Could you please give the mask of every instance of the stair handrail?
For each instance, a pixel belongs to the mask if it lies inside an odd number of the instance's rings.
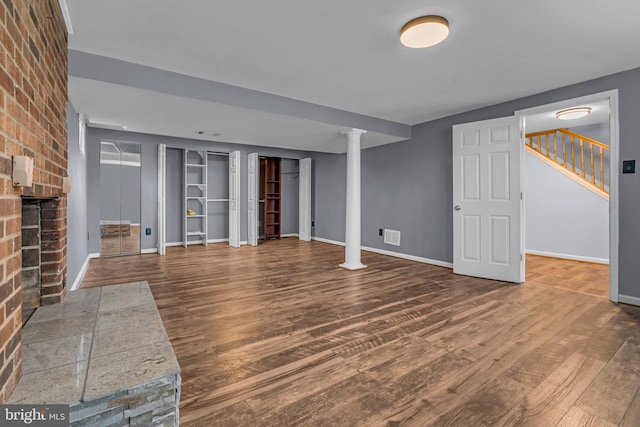
[[[608,194],[608,192],[605,188],[604,169],[604,150],[610,150],[609,146],[599,141],[569,130],[565,128],[556,129],[536,132],[526,134],[526,145],[531,149],[546,157],[550,160],[575,174],[579,174],[584,181],[592,185],[602,191]],[[580,147],[581,163],[581,173],[576,172],[575,155],[575,142],[577,139]],[[599,156],[600,174],[599,181],[596,185],[595,172],[594,147],[597,147],[599,151]],[[585,157],[585,145],[589,145],[591,180],[589,181],[586,176]],[[557,142],[557,135],[559,132],[561,136],[562,162],[558,161]],[[571,147],[571,161],[568,163],[566,142],[567,136]],[[553,134],[553,158],[549,145],[549,138]],[[543,150],[543,144],[542,137],[545,137],[545,147]],[[537,138],[537,143],[534,148],[534,138]]]

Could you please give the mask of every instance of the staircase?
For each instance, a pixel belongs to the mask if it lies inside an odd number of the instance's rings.
[[[527,134],[525,146],[530,153],[539,158],[569,177],[609,201],[608,187],[605,183],[605,164],[609,158],[609,146],[598,141],[564,128],[531,133]]]

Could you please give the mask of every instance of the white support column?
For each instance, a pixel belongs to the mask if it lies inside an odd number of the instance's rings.
[[[361,263],[361,157],[360,142],[361,136],[367,131],[353,128],[351,131],[345,132],[347,136],[347,170],[346,193],[346,203],[345,262],[339,266],[349,270],[355,270],[367,267]]]

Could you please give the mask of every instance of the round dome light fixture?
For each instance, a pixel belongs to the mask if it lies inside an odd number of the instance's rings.
[[[591,107],[575,107],[556,112],[556,118],[563,120],[569,120],[581,118],[589,115],[591,111]]]
[[[436,45],[446,39],[449,33],[449,25],[448,20],[443,17],[435,15],[429,15],[416,18],[410,21],[404,25],[401,31],[400,41],[405,46],[412,48],[424,48]]]

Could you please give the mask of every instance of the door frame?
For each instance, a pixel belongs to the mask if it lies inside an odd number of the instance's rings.
[[[301,178],[298,182],[298,192],[299,196],[298,207],[298,218],[299,222],[297,235],[300,240],[311,242],[311,199],[312,177],[312,159],[307,157],[301,158],[279,157],[282,159],[298,161],[298,176],[302,178],[302,162],[307,160],[309,165],[308,170],[309,174],[307,186],[308,194],[307,213],[303,214],[308,218],[309,230],[308,236],[301,232],[303,212],[302,201],[303,183]],[[258,195],[256,199],[257,208],[255,213],[259,213],[259,197],[260,167],[260,157],[277,157],[275,156],[268,156],[257,151],[249,153],[247,157],[248,171],[248,182],[247,201],[251,205],[250,193],[251,177],[249,171],[251,160],[250,156],[256,154],[257,166],[256,173],[254,178]],[[254,215],[255,220],[253,225],[249,208],[248,219],[248,235],[251,229],[255,229],[256,240],[256,244],[252,245],[248,236],[248,245],[257,246],[259,240],[259,225],[258,214]],[[295,236],[295,234],[291,234],[290,236]]]
[[[620,166],[619,161],[620,157],[619,132],[619,109],[618,105],[619,96],[618,89],[611,90],[574,98],[552,103],[515,111],[515,116],[520,118],[520,128],[524,144],[525,116],[568,108],[581,104],[592,103],[605,100],[609,101],[610,163],[609,213],[609,300],[615,303],[619,302],[619,178]],[[521,231],[524,237],[525,222],[523,222]],[[524,173],[524,163],[521,163],[521,173]]]
[[[252,152],[247,155],[247,166],[248,182],[247,189],[248,211],[248,220],[247,244],[250,246],[257,246],[259,237],[259,223],[258,219],[260,202],[259,203],[260,189],[260,155],[256,152]]]
[[[229,246],[237,248],[241,247],[241,170],[241,153],[238,149],[229,153],[229,239]]]
[[[102,254],[100,249],[99,257],[130,256],[128,255],[139,255],[144,253],[142,247],[142,188],[142,174],[143,160],[142,149],[143,145],[142,142],[125,140],[104,138],[99,140],[99,145],[100,149],[99,154],[99,169],[101,174],[101,167],[103,163],[102,156],[102,144],[113,145],[119,152],[121,147],[119,147],[115,144],[126,144],[138,146],[140,149],[139,153],[140,155],[140,159],[138,164],[131,164],[131,162],[123,162],[121,159],[117,164],[134,167],[138,167],[140,171],[139,174],[140,187],[139,200],[139,210],[140,218],[138,226],[140,230],[139,243],[139,252],[121,252],[118,254]],[[102,213],[99,209],[99,223],[101,220]],[[104,164],[116,164],[105,160]],[[103,238],[99,236],[99,243],[102,244],[101,239]],[[101,176],[99,182],[101,182],[102,178]],[[121,245],[122,243],[122,236],[121,238]]]
[[[158,219],[158,233],[157,249],[159,255],[166,255],[166,148],[166,144],[158,144],[158,211],[157,215]]]

